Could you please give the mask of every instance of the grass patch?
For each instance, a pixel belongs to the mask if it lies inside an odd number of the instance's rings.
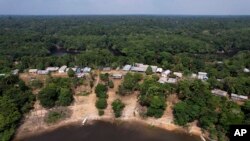
[[[50,111],[45,115],[45,117],[44,121],[48,124],[54,124],[59,122],[69,117],[71,113],[69,109],[63,107],[61,108],[57,108]]]

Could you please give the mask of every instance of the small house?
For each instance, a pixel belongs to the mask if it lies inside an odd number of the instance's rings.
[[[66,71],[67,72],[70,70],[68,69],[72,69],[75,73],[77,69],[78,68],[67,68]]]
[[[197,78],[197,74],[193,73],[192,72],[191,78]]]
[[[168,75],[172,72],[169,70],[167,70],[165,71],[161,74],[163,77],[168,77]]]
[[[155,66],[151,66],[152,70],[152,72],[156,73],[157,72],[157,68],[159,67]]]
[[[76,71],[77,75],[79,73],[81,73],[81,69],[79,68],[77,68]]]
[[[132,66],[130,65],[125,65],[122,70],[125,71],[130,71],[130,70]]]
[[[243,70],[245,73],[249,73],[250,71],[248,68],[244,68],[244,70]]]
[[[103,71],[110,71],[111,69],[111,67],[105,67],[104,66]]]
[[[60,73],[65,73],[67,66],[65,65],[61,67],[60,67],[58,71]]]
[[[173,74],[179,78],[182,78],[183,76],[183,74],[179,72],[174,72]]]
[[[162,77],[157,81],[162,84],[166,83],[175,84],[177,83],[177,79],[176,78],[172,78]]]
[[[18,75],[19,71],[19,69],[16,69],[12,71],[13,76],[14,75]]]
[[[29,69],[29,71],[27,72],[32,73],[37,73],[38,69]]]
[[[167,82],[167,78],[165,77],[159,77],[161,78],[157,81],[162,84],[163,84]]]
[[[131,71],[140,72],[146,72],[146,71],[149,66],[149,65],[145,65],[141,63],[136,63],[134,64],[136,65],[132,66]],[[152,68],[152,72],[156,72],[157,68],[157,66],[150,66]]]
[[[117,74],[112,74],[111,77],[115,79],[122,79],[123,75],[121,74],[115,73]]]
[[[54,72],[58,71],[59,67],[47,67],[46,70],[50,72]]]
[[[224,97],[228,97],[228,93],[225,91],[219,89],[215,89],[210,92],[215,95]]]
[[[233,94],[232,92],[231,97],[231,99],[237,101],[247,101],[248,100],[248,96],[241,95]]]
[[[208,79],[207,74],[206,72],[198,72],[198,79],[203,80],[207,80]]]
[[[163,69],[161,68],[157,68],[156,72],[158,73],[162,73],[163,71]]]
[[[76,78],[81,78],[85,76],[85,74],[83,73],[79,73],[75,75],[78,77]]]
[[[38,69],[37,74],[41,75],[45,75],[49,74],[49,71],[45,70],[39,70]]]
[[[168,78],[167,82],[165,83],[176,84],[177,83],[177,79],[175,78]]]
[[[87,67],[86,66],[83,70],[84,73],[90,73],[91,72],[91,68]]]
[[[138,67],[133,66],[131,69],[131,71],[138,72],[146,72],[146,69],[148,68]]]

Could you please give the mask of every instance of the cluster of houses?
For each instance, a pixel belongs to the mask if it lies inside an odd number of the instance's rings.
[[[233,93],[229,96],[229,94],[225,91],[218,89],[213,89],[215,90],[211,90],[211,93],[217,96],[219,96],[229,98],[230,97],[233,101],[247,101],[248,100],[248,96],[240,95],[235,94]]]
[[[158,82],[163,84],[166,83],[172,83],[174,84],[178,82],[183,76],[184,75],[180,72],[172,72],[170,70],[163,70],[163,68],[160,68],[156,66],[150,66],[152,68],[152,72],[156,73],[160,73],[161,75],[161,76]],[[140,63],[135,63],[135,65],[125,65],[122,70],[125,71],[142,72],[146,72],[146,71],[149,66],[149,65],[145,65]],[[198,74],[192,74],[192,78],[196,78],[202,80],[207,80],[208,78],[207,73],[205,72],[198,72]],[[171,73],[173,74],[172,77],[171,75],[170,77]]]
[[[28,72],[32,74],[46,75],[50,73],[51,72],[57,72],[63,74],[61,73],[65,73],[69,71],[69,69],[71,69],[75,72],[77,77],[80,78],[84,76],[86,74],[91,72],[91,68],[87,67],[82,68],[78,67],[70,68],[65,65],[63,66],[59,67],[61,68],[57,67],[48,67],[44,70],[33,69],[29,69],[29,71]]]

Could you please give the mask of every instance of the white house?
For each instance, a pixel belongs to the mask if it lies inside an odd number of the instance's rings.
[[[163,84],[167,82],[167,78],[165,77],[160,77],[160,80],[159,78],[158,82]]]
[[[87,67],[86,66],[83,70],[84,73],[90,73],[91,72],[91,68]]]
[[[157,72],[157,68],[159,67],[155,66],[151,66],[152,70],[152,72],[156,73]]]
[[[104,66],[103,71],[110,71],[111,69],[111,67],[105,67]]]
[[[115,79],[122,79],[123,75],[118,73],[114,74],[112,74],[111,77]]]
[[[167,76],[172,72],[169,70],[164,71],[161,75],[161,76],[165,77],[169,77]]]
[[[244,101],[248,100],[248,96],[241,95],[233,94],[232,92],[231,97],[231,99],[237,101]]]
[[[183,77],[183,74],[179,72],[174,72],[173,74],[178,77],[181,78]]]
[[[125,71],[130,71],[130,70],[132,66],[130,65],[125,65],[122,70]]]
[[[161,68],[157,68],[156,72],[158,73],[162,73],[163,71],[163,69]]]
[[[167,82],[165,83],[169,83],[173,84],[177,83],[177,79],[175,78],[168,78]]]
[[[79,78],[85,77],[83,76],[86,74],[83,73],[79,73],[75,75]]]
[[[250,71],[248,68],[244,68],[244,70],[243,70],[245,73],[249,73]]]
[[[68,69],[72,69],[75,73],[77,69],[78,68],[67,68],[66,71],[67,72],[70,70]]]
[[[38,69],[37,74],[42,75],[46,75],[50,72],[49,71],[45,70],[39,70]]]
[[[60,73],[65,73],[67,66],[65,65],[61,67],[60,67],[58,71]]]
[[[197,74],[193,73],[192,72],[191,78],[197,78]]]
[[[32,73],[37,73],[38,69],[29,69],[29,71],[27,72]]]
[[[145,65],[140,63],[136,63],[134,64],[136,65],[131,67],[131,71],[140,72],[146,72],[147,69],[149,65]]]
[[[53,72],[58,71],[59,67],[47,67],[46,70],[50,72]]]
[[[19,71],[19,69],[16,69],[12,71],[13,76],[14,75],[18,75]]]
[[[229,94],[225,91],[219,89],[215,89],[211,91],[211,93],[218,96],[227,97],[228,95]]]
[[[198,79],[203,80],[207,80],[208,79],[207,74],[206,72],[198,72]]]
[[[177,83],[177,79],[175,78],[159,77],[161,78],[157,81],[162,84],[167,83],[173,84]]]

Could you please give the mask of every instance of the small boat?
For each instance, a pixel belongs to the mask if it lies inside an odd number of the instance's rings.
[[[204,135],[200,135],[200,139],[201,137],[202,141],[206,141],[206,139],[202,136]]]
[[[82,125],[86,125],[85,124],[87,121],[88,117],[85,117],[83,121],[82,120]]]

